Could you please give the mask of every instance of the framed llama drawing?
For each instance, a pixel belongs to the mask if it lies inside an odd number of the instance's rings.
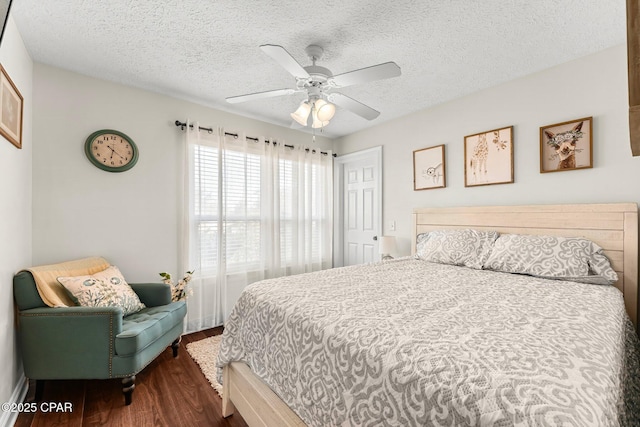
[[[589,117],[570,121],[546,126],[540,128],[540,173],[565,171],[589,168],[593,168],[592,131],[592,117]]]
[[[445,145],[439,145],[413,151],[414,185],[414,191],[446,187],[445,166]]]
[[[514,183],[513,158],[513,126],[511,126],[467,136],[464,139],[465,181],[465,187],[510,183]]]

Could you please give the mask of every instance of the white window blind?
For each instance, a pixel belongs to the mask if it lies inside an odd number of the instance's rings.
[[[221,313],[212,315],[221,322],[230,309],[230,295],[239,294],[243,287],[256,280],[284,275],[317,270],[330,267],[332,260],[332,156],[296,148],[292,149],[243,139],[226,139],[222,136],[208,137],[199,135],[190,141],[188,185],[189,240],[186,268],[195,268],[200,279],[200,293],[205,294],[209,285],[220,288],[211,300],[222,299],[228,300],[213,305],[224,306]]]
[[[260,206],[261,171],[260,156],[231,150],[221,150],[209,146],[197,145],[194,151],[195,204],[194,208],[203,263],[201,267],[203,274],[217,274],[220,262],[224,262],[227,273],[249,270],[255,270],[260,268],[261,217]]]

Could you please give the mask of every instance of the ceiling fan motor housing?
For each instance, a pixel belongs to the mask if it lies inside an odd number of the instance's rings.
[[[302,87],[308,89],[314,87],[318,87],[321,89],[327,82],[329,78],[333,76],[333,73],[327,68],[316,65],[316,61],[321,59],[324,51],[323,48],[317,45],[308,45],[305,51],[311,60],[313,65],[303,67],[310,77],[298,80]]]
[[[328,79],[333,76],[330,70],[324,67],[313,65],[304,67],[304,68],[308,73],[310,77],[308,78],[299,78],[297,85],[299,89],[304,89],[308,91],[310,96],[315,88],[320,92],[323,92],[331,88]]]
[[[324,67],[315,65],[310,65],[312,66],[307,66],[303,67],[312,78],[312,79],[315,77],[324,81],[333,76],[330,70]]]

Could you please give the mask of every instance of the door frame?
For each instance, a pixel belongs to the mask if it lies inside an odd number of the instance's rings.
[[[346,163],[361,160],[370,157],[375,157],[377,166],[379,171],[376,184],[378,189],[377,193],[378,215],[378,222],[375,226],[377,236],[381,236],[383,220],[382,216],[383,210],[382,204],[383,200],[382,188],[383,178],[382,146],[378,146],[339,156],[334,159],[334,227],[333,250],[333,267],[342,267],[344,264],[344,187],[345,183],[344,174],[344,167]]]

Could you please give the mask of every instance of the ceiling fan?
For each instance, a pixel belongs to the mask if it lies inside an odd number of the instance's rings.
[[[303,101],[295,112],[290,115],[299,125],[306,126],[310,123],[313,128],[321,128],[327,125],[335,113],[335,105],[350,111],[368,120],[372,120],[378,117],[380,112],[356,100],[333,90],[344,87],[394,77],[401,75],[401,68],[393,62],[388,62],[336,75],[326,68],[315,64],[322,56],[324,51],[322,47],[315,45],[309,45],[305,50],[313,65],[302,67],[282,46],[265,44],[260,46],[261,50],[277,62],[296,79],[295,88],[289,88],[279,89],[230,97],[225,98],[228,103],[236,103],[303,92],[307,92],[307,99]]]

